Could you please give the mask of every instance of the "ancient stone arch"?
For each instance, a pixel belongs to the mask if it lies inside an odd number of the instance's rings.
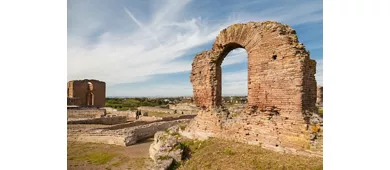
[[[213,45],[211,50],[205,51],[196,55],[192,64],[192,72],[190,78],[193,88],[193,94],[195,103],[200,107],[209,109],[221,107],[222,102],[221,91],[221,64],[229,52],[237,48],[244,48],[248,54],[248,107],[255,111],[275,111],[287,117],[301,117],[304,110],[315,111],[316,95],[316,86],[315,75],[316,62],[309,57],[309,52],[305,50],[304,44],[299,43],[295,30],[286,25],[276,22],[266,22],[251,22],[243,24],[234,24],[221,31]]]

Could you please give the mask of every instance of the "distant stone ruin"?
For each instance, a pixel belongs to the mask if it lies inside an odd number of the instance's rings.
[[[286,25],[280,23],[267,21],[268,22],[251,22],[244,24],[234,24],[221,31],[213,45],[211,50],[205,51],[196,55],[192,64],[192,70],[190,78],[193,88],[194,101],[196,105],[202,108],[198,115],[190,124],[185,133],[187,137],[200,139],[213,136],[251,144],[258,144],[265,148],[296,153],[322,155],[322,141],[318,140],[322,137],[322,119],[316,116],[317,109],[316,104],[317,93],[315,76],[316,70],[316,61],[311,59],[303,44],[299,42],[295,30]],[[221,64],[228,53],[237,48],[244,48],[248,54],[248,105],[239,115],[231,115],[222,105],[222,79]]]
[[[100,81],[96,80],[90,80],[87,79],[83,80],[77,80],[69,81],[67,84],[67,104],[70,105],[74,105],[82,107],[104,107],[105,105],[105,82]]]

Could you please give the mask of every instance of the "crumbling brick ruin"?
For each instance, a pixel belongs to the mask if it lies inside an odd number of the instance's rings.
[[[280,112],[291,115],[299,114],[304,110],[309,110],[311,111],[315,109],[316,91],[315,71],[316,61],[309,59],[309,54],[301,43],[299,43],[295,31],[288,26],[272,22],[260,23],[251,22],[247,24],[235,24],[221,31],[216,40],[211,50],[197,54],[192,65],[192,73],[190,78],[193,85],[194,94],[194,98],[197,105],[208,108],[221,106],[221,76],[221,64],[229,52],[237,48],[244,48],[248,54],[248,106],[264,110],[271,110],[271,108],[277,108]]]
[[[194,102],[203,109],[189,126],[186,137],[201,138],[211,136],[229,139],[252,144],[261,144],[263,147],[278,150],[297,152],[302,149],[308,152],[318,151],[322,146],[317,146],[318,142],[320,122],[317,117],[313,118],[313,113],[317,112],[316,101],[317,93],[315,76],[316,68],[316,61],[309,58],[309,53],[298,40],[295,30],[286,25],[280,23],[267,21],[268,22],[251,22],[244,24],[234,24],[221,31],[211,49],[197,54],[194,59],[190,78],[193,88]],[[228,53],[237,48],[244,48],[248,54],[248,106],[239,116],[231,116],[222,105],[221,64]]]
[[[105,82],[100,81],[96,80],[90,80],[87,79],[83,80],[79,80],[69,81],[67,84],[67,96],[68,102],[67,100],[68,105],[76,105],[82,107],[104,107],[105,105]]]

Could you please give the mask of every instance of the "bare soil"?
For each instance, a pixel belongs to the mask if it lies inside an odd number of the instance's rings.
[[[84,169],[93,170],[122,169],[140,170],[145,169],[149,166],[154,162],[149,158],[149,149],[150,145],[153,141],[153,139],[149,139],[142,142],[127,147],[123,146],[111,145],[105,144],[89,143],[68,141],[67,152],[67,169],[72,170],[86,170]]]

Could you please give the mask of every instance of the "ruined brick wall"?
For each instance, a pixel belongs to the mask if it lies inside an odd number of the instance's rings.
[[[194,102],[197,106],[202,107],[208,107],[214,105],[216,100],[216,96],[212,94],[216,91],[215,86],[212,85],[212,79],[215,74],[215,72],[213,69],[213,63],[211,60],[211,56],[213,55],[211,51],[204,51],[204,52],[197,54],[192,64],[192,70],[190,78],[190,80],[193,85],[193,94]]]
[[[196,104],[208,108],[213,108],[221,106],[222,100],[221,94],[222,90],[221,71],[221,65],[224,59],[231,50],[238,48],[244,48],[248,54],[248,107],[256,108],[255,110],[267,111],[276,110],[281,114],[287,115],[291,117],[300,117],[303,110],[313,110],[316,100],[312,101],[313,93],[315,97],[316,83],[314,78],[315,68],[315,61],[309,59],[309,54],[298,40],[295,30],[286,25],[275,22],[250,22],[245,24],[235,24],[221,31],[213,45],[212,50],[207,51],[197,54],[192,65],[191,81],[193,85],[194,99]]]
[[[317,109],[315,103],[317,96],[317,84],[314,74],[315,76],[316,70],[316,61],[309,58],[310,57],[305,57],[302,62],[304,63],[303,74],[303,87],[305,88],[302,88],[303,92],[303,108],[311,112],[317,112]]]
[[[99,109],[79,108],[77,109],[67,109],[67,118],[70,119],[87,118],[85,119],[92,118],[99,118],[105,115],[106,114],[106,110],[104,109]]]
[[[68,97],[71,98],[76,98],[77,103],[71,103],[73,104],[83,106],[84,106],[105,107],[105,95],[106,91],[105,82],[100,81],[96,80],[89,80],[85,79],[87,80],[79,80],[69,81],[68,84]],[[88,86],[88,82],[92,83],[93,88],[92,92],[94,97],[93,98],[93,105],[88,105],[88,101],[87,97],[89,92]]]
[[[216,40],[211,50],[200,53],[195,57],[192,67],[191,81],[193,85],[195,103],[199,106],[205,106],[188,126],[183,135],[191,138],[204,139],[208,137],[216,137],[251,144],[255,144],[269,149],[300,154],[322,156],[322,118],[316,114],[317,110],[315,105],[317,96],[316,82],[315,78],[316,64],[315,60],[310,59],[309,53],[299,41],[294,30],[288,26],[275,22],[265,22],[259,23],[251,22],[244,24],[235,24],[221,31]],[[221,99],[222,81],[221,64],[229,52],[236,48],[244,48],[248,54],[248,107],[239,113],[230,113],[222,105]]]

